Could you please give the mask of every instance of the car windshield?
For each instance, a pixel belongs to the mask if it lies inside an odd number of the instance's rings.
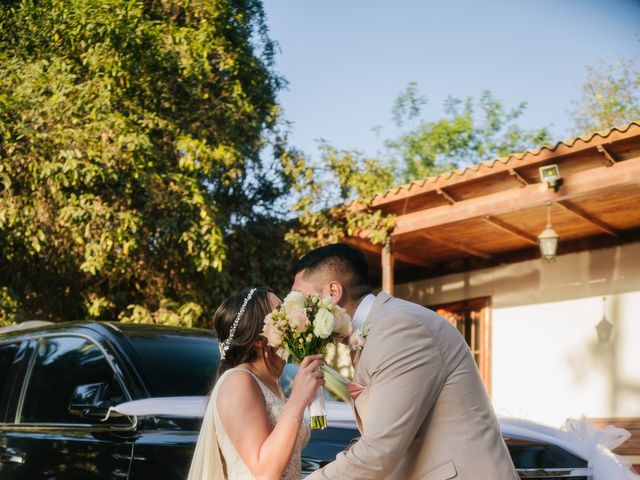
[[[213,386],[215,374],[220,361],[217,339],[212,335],[203,332],[170,330],[150,333],[147,329],[143,334],[132,330],[124,332],[140,359],[142,366],[154,387],[153,395],[161,397],[207,395]],[[325,372],[325,396],[326,400],[349,401],[346,385],[340,375],[329,370]],[[299,367],[294,364],[287,364],[281,377],[280,382],[286,398],[290,396],[293,382]]]
[[[216,370],[219,364],[219,357],[218,344],[215,337],[204,333],[174,330],[166,332],[161,331],[152,333],[147,332],[140,334],[133,332],[124,332],[139,357],[143,368],[153,384],[154,389],[153,396],[184,396],[207,395],[212,387]]]

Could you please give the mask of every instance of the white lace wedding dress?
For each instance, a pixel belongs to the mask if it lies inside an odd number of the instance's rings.
[[[251,372],[241,368],[234,368],[224,373],[217,382],[210,397],[193,458],[188,480],[254,480],[253,476],[237,452],[226,433],[220,420],[216,406],[216,401],[219,388],[227,377],[232,374],[249,374],[255,379],[263,394],[271,425],[274,426],[284,407],[284,402]],[[303,422],[299,431],[297,442],[288,467],[283,476],[282,480],[299,480],[301,476],[301,451],[308,441],[310,436],[309,425]],[[223,462],[227,473],[225,478],[222,468]]]

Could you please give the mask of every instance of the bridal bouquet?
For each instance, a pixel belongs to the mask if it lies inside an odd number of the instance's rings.
[[[325,348],[340,336],[347,336],[351,334],[352,326],[350,317],[344,309],[332,303],[330,298],[317,295],[306,296],[300,292],[292,291],[287,295],[282,304],[265,318],[262,335],[267,339],[268,345],[278,349],[278,354],[286,361],[291,359],[299,364],[305,356],[324,353]],[[324,429],[327,425],[326,408],[324,402],[323,391],[320,387],[309,407],[311,429]]]

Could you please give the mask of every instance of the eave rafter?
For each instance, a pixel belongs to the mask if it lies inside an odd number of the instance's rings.
[[[417,234],[429,240],[446,245],[456,250],[478,257],[488,260],[492,258],[490,254],[453,240],[436,235],[429,232],[422,231]]]
[[[452,196],[442,189],[438,188],[439,189],[436,189],[437,194],[441,196],[446,199],[449,204],[452,205],[456,203],[456,201]]]
[[[514,177],[517,181],[521,183],[522,186],[526,186],[530,183],[523,177],[514,169],[509,169],[508,171],[510,175]]]
[[[500,229],[518,237],[527,242],[534,245],[539,245],[536,237],[520,229],[497,218],[488,215],[482,218],[484,221]]]
[[[434,270],[435,265],[420,257],[415,256],[398,251],[393,248],[391,250],[391,254],[395,259],[408,264]],[[374,244],[364,239],[351,237],[352,238],[345,239],[345,242],[353,246],[369,252],[382,255],[383,250],[383,246]]]
[[[616,161],[612,155],[607,150],[604,145],[599,145],[596,147],[598,152],[599,152],[603,155],[605,162],[606,165],[609,166],[613,165],[617,162]]]
[[[612,236],[617,238],[619,235],[615,228],[600,220],[595,216],[572,204],[567,201],[556,202],[559,206],[572,213],[606,233]]]

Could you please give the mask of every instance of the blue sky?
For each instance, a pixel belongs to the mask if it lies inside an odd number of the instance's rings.
[[[586,77],[586,66],[596,66],[600,59],[611,62],[623,57],[637,57],[640,52],[640,0],[453,0],[436,2],[427,0],[264,0],[271,38],[278,42],[281,50],[276,59],[276,68],[289,82],[288,89],[279,94],[286,118],[293,123],[292,142],[308,154],[317,155],[316,139],[323,138],[338,147],[353,147],[373,155],[382,148],[383,140],[397,133],[392,124],[390,111],[394,100],[410,81],[415,81],[429,100],[423,111],[424,118],[434,119],[442,115],[442,104],[447,95],[477,97],[482,90],[489,89],[509,107],[526,100],[529,106],[520,123],[525,127],[549,126],[557,141],[570,135],[569,113]],[[373,131],[374,126],[383,127],[379,135]]]

